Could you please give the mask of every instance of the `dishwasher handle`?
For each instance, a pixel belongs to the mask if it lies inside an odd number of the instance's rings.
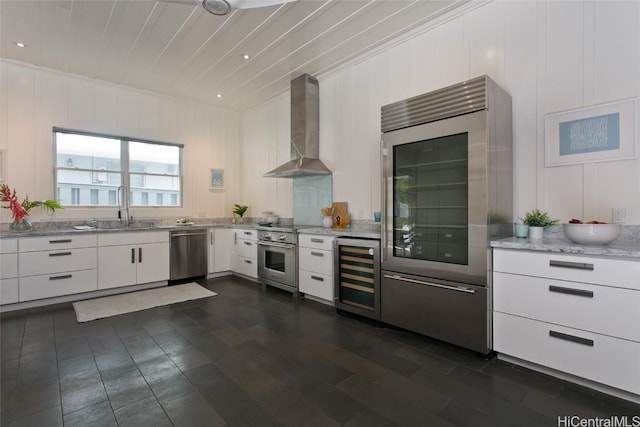
[[[207,233],[205,232],[181,232],[177,233],[171,233],[171,238],[177,237],[190,236],[206,236]]]

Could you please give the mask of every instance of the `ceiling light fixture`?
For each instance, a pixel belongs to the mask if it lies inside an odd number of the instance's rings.
[[[222,98],[223,96],[223,95],[219,93],[215,96],[218,98]]]
[[[14,42],[15,45],[20,48],[25,48],[27,45],[25,43],[21,42]]]
[[[228,14],[231,10],[231,5],[225,0],[203,0],[202,3],[203,8],[210,13],[216,15],[224,15]]]
[[[247,60],[250,59],[250,55],[246,54],[245,52],[244,54],[242,54],[243,59]]]

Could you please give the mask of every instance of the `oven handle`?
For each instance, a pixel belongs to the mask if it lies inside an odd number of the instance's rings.
[[[295,247],[295,246],[291,244],[287,244],[272,242],[266,242],[258,241],[257,244],[261,246],[272,247],[276,247],[288,249],[292,249],[292,251]]]
[[[390,279],[412,283],[416,284],[423,285],[461,292],[473,294],[475,293],[475,290],[467,288],[463,286],[447,285],[430,282],[423,281],[404,277],[397,275],[393,275],[385,274],[384,277]]]

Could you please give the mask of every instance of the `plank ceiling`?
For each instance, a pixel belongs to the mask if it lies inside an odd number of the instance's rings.
[[[148,0],[0,0],[0,57],[160,93],[194,100],[236,110],[244,110],[287,90],[291,79],[302,73],[321,75],[367,51],[417,27],[468,1],[466,0],[301,0],[274,6],[237,10],[226,16],[214,16],[189,0],[158,1]],[[16,46],[17,42],[26,43],[26,49]]]

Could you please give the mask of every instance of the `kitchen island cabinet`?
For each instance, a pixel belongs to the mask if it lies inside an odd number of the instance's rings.
[[[640,260],[604,257],[600,256],[510,249],[493,247],[493,345],[498,357],[555,375],[624,398],[640,402],[640,286]]]
[[[104,289],[156,282],[169,281],[169,232],[162,231],[158,232],[137,232],[98,234],[98,289]]]

